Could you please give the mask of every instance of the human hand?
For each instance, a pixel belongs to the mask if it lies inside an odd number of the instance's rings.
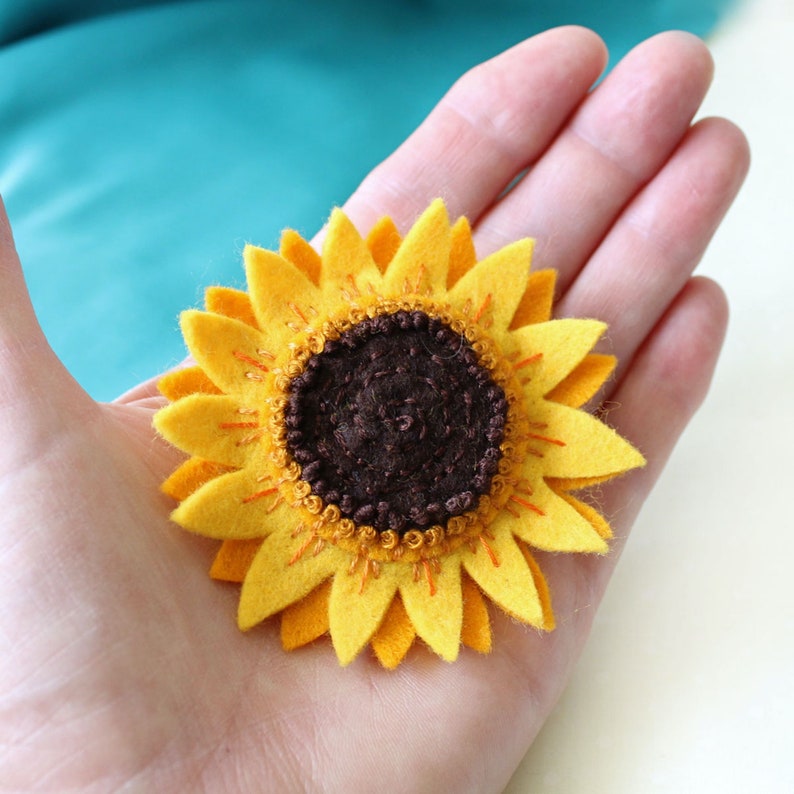
[[[551,587],[559,627],[544,636],[493,611],[494,650],[488,657],[465,651],[452,666],[417,647],[396,671],[386,671],[365,655],[343,670],[324,642],[286,655],[271,624],[242,635],[233,623],[238,591],[211,581],[205,574],[215,544],[185,533],[167,520],[171,504],[157,489],[180,459],[150,430],[153,411],[162,404],[150,380],[113,404],[97,405],[70,378],[47,346],[32,314],[7,224],[0,231],[0,584],[3,611],[0,617],[0,781],[13,790],[361,790],[383,785],[402,790],[485,791],[503,788],[563,689],[632,522],[687,422],[706,392],[727,321],[724,298],[716,284],[690,275],[745,175],[748,157],[744,138],[721,119],[690,124],[709,82],[712,64],[703,45],[685,34],[665,34],[641,45],[591,95],[587,92],[605,64],[603,46],[593,34],[571,27],[542,34],[464,76],[409,141],[370,175],[344,208],[362,231],[386,213],[406,229],[433,197],[443,195],[452,217],[465,213],[473,223],[480,257],[524,235],[537,238],[533,267],[559,270],[557,316],[593,316],[610,323],[609,346],[622,363],[601,399],[611,406],[609,422],[647,455],[648,467],[604,486],[599,500],[616,533],[609,557],[537,554]],[[530,173],[505,197],[503,191],[526,167]]]

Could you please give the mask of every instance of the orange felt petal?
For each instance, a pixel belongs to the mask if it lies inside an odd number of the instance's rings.
[[[393,220],[388,217],[381,217],[370,231],[365,241],[373,259],[381,272],[385,271],[402,242],[402,238]]]
[[[196,457],[192,457],[187,460],[169,476],[161,486],[161,490],[166,494],[177,500],[182,501],[212,479],[233,470],[231,467],[216,463]]]
[[[546,395],[546,399],[576,408],[580,407],[589,401],[598,391],[611,374],[617,363],[617,359],[613,355],[593,354],[588,354],[572,372]]]
[[[214,286],[208,288],[205,292],[205,305],[207,310],[230,318],[239,320],[255,328],[259,328],[249,296],[246,292],[230,288]]]
[[[173,402],[186,396],[197,393],[212,394],[222,394],[221,390],[211,381],[201,367],[193,366],[172,371],[163,376],[158,382],[158,389],[166,398]]]
[[[451,287],[467,272],[476,264],[476,253],[469,223],[465,217],[460,217],[450,230],[450,258],[447,279],[447,288]]]
[[[586,520],[590,523],[595,531],[604,539],[610,539],[613,534],[608,522],[594,507],[576,498],[562,489],[558,490],[553,488],[556,494],[563,499],[569,504]]]
[[[542,609],[543,617],[540,628],[546,631],[554,631],[556,622],[552,608],[550,590],[547,582],[539,565],[524,542],[518,541],[518,545],[531,571]]]
[[[579,490],[603,483],[613,478],[614,475],[607,474],[599,476],[572,478],[554,478],[550,477],[544,478],[546,483],[553,490],[558,493]]]
[[[481,653],[490,653],[492,646],[492,635],[490,625],[490,620],[486,603],[479,588],[469,577],[464,575],[462,579],[463,619],[461,634],[461,640],[463,644]]]
[[[243,540],[225,540],[217,553],[210,570],[211,578],[222,581],[242,583],[258,550],[262,543],[261,537]]]
[[[400,597],[396,595],[388,609],[380,626],[369,642],[381,664],[388,669],[393,669],[398,666],[409,650],[414,641],[416,633]]]
[[[303,271],[312,283],[319,285],[322,262],[320,254],[299,234],[295,230],[288,229],[282,233],[279,252],[281,256]]]
[[[514,330],[525,325],[544,322],[551,318],[556,280],[556,271],[547,269],[530,273],[525,289],[510,325],[510,330]]]
[[[303,646],[317,639],[329,631],[329,622],[328,607],[331,589],[331,580],[327,580],[300,601],[285,608],[281,614],[281,637],[282,647],[286,650],[293,650]]]

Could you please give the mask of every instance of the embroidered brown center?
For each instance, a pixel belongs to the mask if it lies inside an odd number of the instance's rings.
[[[304,371],[291,381],[285,417],[288,450],[301,467],[301,477],[326,504],[337,505],[342,515],[361,525],[370,525],[379,531],[393,530],[402,535],[412,528],[425,529],[475,508],[481,495],[488,493],[493,475],[497,473],[507,413],[505,394],[480,361],[466,339],[426,312],[415,310],[382,315],[361,321],[307,360]]]

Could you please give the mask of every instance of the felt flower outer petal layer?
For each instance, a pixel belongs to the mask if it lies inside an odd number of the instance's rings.
[[[451,226],[443,202],[436,201],[403,238],[390,218],[380,220],[364,239],[340,210],[331,214],[321,255],[292,230],[284,233],[278,253],[247,246],[244,255],[249,293],[215,287],[207,292],[207,311],[187,311],[181,320],[186,342],[198,365],[167,375],[162,390],[174,402],[155,416],[155,426],[171,443],[193,456],[169,478],[164,489],[181,501],[172,518],[188,530],[224,541],[211,571],[216,578],[242,583],[238,625],[246,630],[281,613],[283,645],[292,650],[329,632],[340,663],[349,664],[369,643],[383,666],[394,668],[418,639],[448,662],[456,658],[462,643],[483,653],[491,649],[489,602],[523,623],[550,631],[555,626],[548,586],[530,550],[603,554],[608,550],[609,524],[594,508],[573,496],[574,489],[614,477],[644,463],[641,455],[611,429],[579,408],[596,394],[616,364],[612,357],[591,352],[606,329],[598,320],[550,320],[556,278],[551,271],[529,272],[533,241],[521,240],[477,262],[469,224],[462,218]],[[500,468],[489,493],[456,523],[400,535],[342,521],[339,512],[316,496],[286,444],[285,406],[293,380],[325,343],[366,318],[402,308],[437,317],[461,334],[505,392],[509,406]]]

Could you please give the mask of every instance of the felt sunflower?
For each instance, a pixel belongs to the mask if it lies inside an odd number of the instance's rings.
[[[443,202],[435,201],[403,239],[391,219],[383,218],[364,240],[341,210],[332,213],[321,256],[294,231],[284,232],[278,253],[250,246],[243,251],[249,292],[215,287],[206,292],[206,311],[184,311],[180,325],[196,366],[166,375],[159,388],[173,402],[155,415],[156,430],[190,456],[162,487],[180,503],[171,517],[185,529],[222,541],[210,573],[214,578],[242,583],[238,622],[243,630],[279,614],[283,647],[295,649],[329,632],[340,663],[351,662],[368,644],[385,667],[396,667],[418,637],[442,658],[454,661],[462,643],[484,653],[492,647],[488,599],[517,620],[548,631],[555,626],[547,585],[531,550],[606,553],[610,529],[605,519],[571,492],[644,464],[642,456],[608,426],[579,408],[596,393],[615,366],[613,357],[590,353],[606,326],[597,320],[550,319],[554,289],[553,271],[530,272],[532,240],[521,240],[478,262],[466,219],[450,224]]]

